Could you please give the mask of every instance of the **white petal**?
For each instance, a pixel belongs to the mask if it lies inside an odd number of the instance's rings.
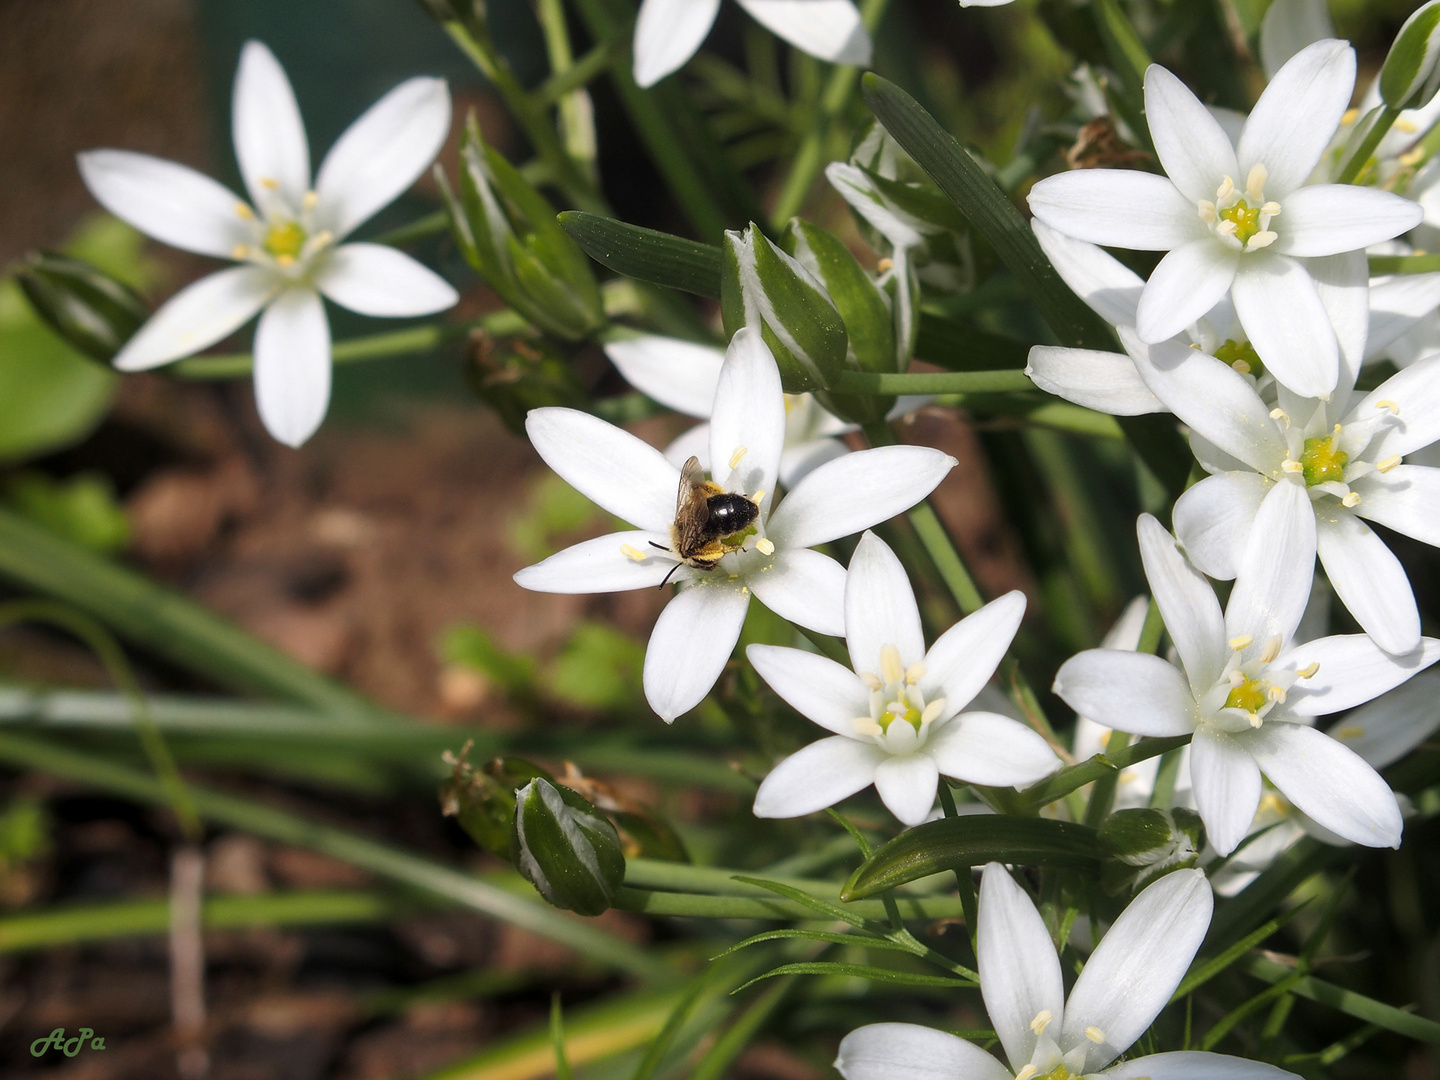
[[[1234,579],[1257,512],[1272,482],[1256,472],[1224,472],[1208,477],[1191,487],[1177,500],[1173,512],[1174,526],[1187,558],[1200,570],[1209,576],[1223,580]]]
[[[1335,334],[1314,283],[1303,266],[1290,257],[1262,253],[1243,259],[1232,286],[1232,296],[1242,327],[1266,368],[1282,384],[1302,397],[1327,398],[1335,390],[1339,376],[1339,353]]]
[[[846,1080],[958,1080],[1012,1080],[1012,1074],[993,1057],[957,1036],[917,1025],[898,1023],[865,1025],[849,1034],[841,1041],[835,1067]]]
[[[450,128],[451,105],[448,88],[441,78],[412,78],[391,90],[344,131],[321,163],[315,186],[318,199],[315,214],[317,224],[342,238],[402,193],[430,166],[443,145]]]
[[[309,151],[304,127],[290,82],[275,56],[263,43],[253,40],[245,42],[234,82],[232,106],[232,130],[239,167],[253,204],[263,208],[279,195],[289,213],[299,213],[310,183]]]
[[[679,339],[650,335],[609,342],[604,345],[604,352],[628,383],[657,402],[686,415],[706,419],[711,415],[724,352],[719,349]]]
[[[1207,235],[1194,207],[1167,178],[1132,170],[1092,169],[1063,173],[1043,179],[1033,187],[1027,201],[1035,217],[1064,235],[1097,244],[1140,250],[1169,250]]]
[[[1399,760],[1440,728],[1440,710],[1435,707],[1440,694],[1440,674],[1428,672],[1414,677],[1400,686],[1341,718],[1328,733],[1377,769],[1385,768]]]
[[[1427,544],[1440,546],[1440,468],[1401,464],[1384,473],[1374,472],[1358,480],[1351,488],[1362,497],[1356,512],[1365,517]]]
[[[1213,200],[1222,176],[1239,177],[1234,150],[1229,138],[1195,95],[1166,68],[1153,64],[1146,69],[1143,80],[1145,112],[1160,163],[1175,186],[1191,201]]]
[[[1065,1007],[1062,1046],[1089,1045],[1084,1069],[1087,1073],[1103,1067],[1128,1048],[1150,1026],[1184,976],[1210,925],[1214,896],[1202,870],[1186,868],[1167,875],[1145,888],[1123,911],[1090,956],[1071,991]],[[1105,1040],[1097,1045],[1086,1034],[1089,1028],[1098,1028]]]
[[[368,243],[352,243],[339,246],[325,258],[314,277],[315,286],[327,297],[341,306],[362,314],[381,317],[401,317],[433,314],[450,308],[459,300],[458,293],[441,277],[409,256],[391,247]]]
[[[1121,327],[1119,335],[1143,379],[1160,400],[1184,422],[1222,450],[1264,474],[1279,468],[1287,448],[1269,415],[1269,410],[1249,381],[1225,363],[1173,341],[1147,346],[1133,331]]]
[[[1366,349],[1366,359],[1383,356],[1389,345],[1412,328],[1418,320],[1435,311],[1440,304],[1440,273],[1398,275],[1371,283],[1369,290],[1370,321]]]
[[[251,225],[236,210],[243,205],[227,188],[188,167],[130,151],[101,149],[78,154],[78,166],[86,186],[105,209],[150,236],[184,251],[230,259],[236,247],[254,241]]]
[[[1226,606],[1225,635],[1228,640],[1248,635],[1262,645],[1277,635],[1284,644],[1290,640],[1310,599],[1314,570],[1317,526],[1312,504],[1302,484],[1288,480],[1273,485],[1261,503],[1237,567],[1236,581]]]
[[[1330,39],[1311,44],[1291,58],[1272,79],[1252,110],[1237,148],[1239,172],[1234,181],[1239,186],[1255,164],[1263,164],[1269,172],[1264,194],[1271,199],[1282,199],[1304,182],[1322,156],[1350,102],[1355,76],[1355,53],[1346,42]]]
[[[1054,944],[1034,903],[999,863],[989,863],[984,870],[979,892],[976,945],[982,997],[994,1028],[1013,1067],[1018,1070],[1029,1064],[1037,1040],[1031,1024],[1042,1012],[1049,1012],[1057,1029],[1064,1015],[1064,992],[1059,961]]]
[[[1287,667],[1292,664],[1299,670],[1318,663],[1318,670],[1313,677],[1297,682],[1288,696],[1285,708],[1288,713],[1300,716],[1317,716],[1341,712],[1369,701],[1405,682],[1440,659],[1440,639],[1424,637],[1413,651],[1398,655],[1385,652],[1367,635],[1334,635],[1295,646],[1283,659]]]
[[[1156,267],[1146,285],[1138,305],[1136,329],[1143,340],[1152,343],[1161,342],[1178,334],[1212,309],[1230,290],[1242,257],[1210,236],[1191,241],[1169,252]]]
[[[919,683],[928,701],[943,696],[947,704],[946,712],[953,715],[972,701],[992,676],[1017,633],[1026,609],[1026,597],[1021,591],[1014,590],[992,601],[954,625],[938,638],[924,657],[926,670]]]
[[[1389,192],[1347,184],[1324,184],[1302,187],[1285,197],[1281,215],[1276,220],[1277,240],[1273,246],[1275,251],[1294,256],[1325,256],[1364,248],[1407,232],[1419,224],[1423,215],[1419,204]]]
[[[1297,1080],[1296,1075],[1271,1064],[1203,1051],[1175,1051],[1130,1059],[1107,1070],[1102,1075],[1108,1080]],[[1277,0],[1276,7],[1284,0]]]
[[[275,439],[291,447],[300,447],[318,428],[328,408],[331,382],[330,333],[320,295],[307,288],[295,287],[281,294],[264,312],[257,327],[254,343],[254,377],[256,406],[264,426]]]
[[[709,422],[703,422],[685,431],[667,446],[663,452],[666,460],[675,466],[678,472],[691,455],[697,457],[703,471],[710,471],[709,446]]]
[[[779,467],[779,480],[786,489],[792,488],[817,468],[850,452],[849,448],[841,440],[834,438],[818,438],[808,442],[788,445],[782,452]]]
[[[1372,847],[1399,847],[1403,823],[1394,793],[1371,765],[1333,738],[1307,725],[1281,722],[1265,722],[1258,730],[1244,734],[1245,743],[1267,778],[1300,810],[1330,831],[1354,843]]]
[[[1343,422],[1348,423],[1373,417],[1377,409],[1388,407],[1378,404],[1384,401],[1392,402],[1400,409],[1396,420],[1380,431],[1372,441],[1364,456],[1376,462],[1394,454],[1407,455],[1440,440],[1440,354],[1410,364],[1364,397]]]
[[[855,736],[854,719],[869,715],[869,690],[854,672],[826,657],[798,649],[758,644],[747,646],[746,656],[761,678],[785,701],[804,716],[835,734]]]
[[[673,523],[680,480],[680,470],[668,462],[661,453],[627,432],[586,413],[570,409],[549,407],[531,410],[526,419],[526,431],[536,451],[559,476],[585,496],[618,517],[646,531],[667,533]]]
[[[1190,745],[1190,766],[1193,795],[1210,843],[1220,855],[1229,854],[1245,836],[1258,806],[1261,792],[1261,772],[1254,759],[1232,736],[1206,725],[1198,729]]]
[[[835,735],[809,745],[779,763],[764,780],[757,791],[753,812],[760,818],[788,818],[802,816],[831,806],[872,784],[877,766],[889,756],[874,743]]]
[[[1113,415],[1138,415],[1168,411],[1144,382],[1127,354],[1053,346],[1037,345],[1030,349],[1025,372],[1040,389],[1082,406]]]
[[[1183,673],[1158,656],[1125,650],[1094,649],[1081,652],[1064,663],[1056,674],[1052,690],[1076,711],[1107,727],[1134,734],[1158,736],[1184,735],[1195,729],[1196,704]]]
[[[712,478],[730,490],[742,490],[748,493],[765,492],[763,511],[772,506],[785,434],[784,396],[777,365],[757,328],[744,327],[733,336],[721,367],[716,389],[710,427]]]
[[[924,821],[934,806],[938,780],[937,766],[933,758],[923,752],[900,756],[889,756],[875,768],[874,781],[878,793],[885,806],[906,826],[912,827]]]
[[[741,5],[753,18],[779,37],[812,56],[835,63],[862,66],[870,65],[872,45],[857,8],[850,0],[740,0]]]
[[[1197,701],[1218,679],[1228,658],[1223,614],[1213,589],[1205,578],[1180,555],[1174,539],[1152,515],[1142,514],[1136,523],[1144,572],[1166,628],[1178,652],[1194,697]]]
[[[634,79],[641,88],[649,87],[685,64],[699,48],[718,15],[721,0],[643,0],[636,24],[633,42],[634,64]]]
[[[1037,217],[1030,222],[1036,238],[1061,277],[1082,300],[1112,325],[1134,325],[1135,312],[1145,283],[1143,279],[1096,244],[1074,239],[1049,227]]]
[[[1321,302],[1327,312],[1337,340],[1340,372],[1335,395],[1341,399],[1353,389],[1366,353],[1366,344],[1371,321],[1368,259],[1364,249],[1335,255],[1306,260],[1306,267],[1314,283]]]
[[[668,723],[703,701],[724,667],[737,641],[749,604],[749,593],[726,582],[703,580],[680,591],[665,607],[651,632],[643,669],[643,686],[650,707]]]
[[[1055,772],[1063,764],[1044,738],[1035,731],[1011,718],[993,712],[966,712],[948,722],[928,739],[925,749],[933,758],[941,774],[970,783],[1000,787],[1027,786]]]
[[[1326,573],[1338,597],[1367,634],[1384,650],[1399,655],[1415,649],[1420,640],[1420,622],[1412,590],[1403,567],[1381,538],[1353,512],[1335,506],[1324,511],[1317,508],[1317,551]]]
[[[887,644],[896,647],[903,664],[911,665],[925,656],[924,638],[917,604],[905,569],[891,549],[874,532],[866,531],[852,555],[845,583],[845,634],[852,665],[856,672],[881,672],[881,651]]]
[[[121,371],[145,370],[197,352],[226,337],[256,314],[275,292],[275,277],[263,268],[248,265],[221,270],[187,286],[163,305],[127,343],[112,363]]]
[[[844,594],[846,572],[844,567],[828,555],[802,548],[778,550],[763,571],[745,574],[745,581],[758,599],[773,612],[800,626],[820,633],[838,637],[845,633]]]
[[[778,544],[793,548],[808,547],[860,532],[911,508],[930,494],[956,463],[956,459],[929,447],[897,445],[854,452],[822,465],[807,476],[781,501],[767,525],[767,533]]]
[[[513,579],[522,587],[534,591],[571,594],[616,592],[645,588],[657,588],[676,565],[675,559],[653,549],[652,543],[662,544],[668,551],[669,537],[663,533],[635,531],[614,533],[574,545],[516,573]],[[626,553],[626,547],[641,559]]]
[[[1275,0],[1265,12],[1260,31],[1260,56],[1266,80],[1273,79],[1286,62],[1305,47],[1318,41],[1336,36],[1326,0]]]

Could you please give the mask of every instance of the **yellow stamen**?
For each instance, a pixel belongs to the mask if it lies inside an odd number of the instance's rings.
[[[241,218],[245,220],[250,220],[254,218],[254,214],[250,206],[243,202],[237,201],[234,207],[234,212]]]
[[[1086,1028],[1084,1032],[1087,1039],[1097,1044],[1103,1044],[1105,1041],[1105,1036],[1102,1030],[1093,1025]]]
[[[303,196],[302,203],[302,209],[306,211],[313,210],[318,202],[318,195],[315,191],[310,190]]]
[[[1313,662],[1305,668],[1297,670],[1297,677],[1301,679],[1311,679],[1317,674],[1320,667],[1319,662]]]
[[[239,260],[243,260],[248,258],[250,254],[250,250],[246,245],[238,244],[232,248],[232,258]]]
[[[738,446],[729,458],[728,466],[731,470],[735,469],[748,452],[748,448],[743,446]]]
[[[882,274],[886,273],[893,268],[893,260],[887,257],[878,260],[876,268],[878,273]]]
[[[882,647],[880,659],[881,663],[880,675],[885,685],[892,685],[899,683],[903,680],[905,668],[902,663],[897,647],[892,644],[888,644]]]
[[[1275,408],[1269,413],[1269,417],[1276,422],[1283,422],[1288,428],[1289,424],[1289,417],[1281,408]]]
[[[1253,635],[1242,635],[1229,640],[1228,645],[1234,651],[1239,651],[1244,649],[1253,643]]]
[[[1032,1063],[1027,1065],[1016,1074],[1015,1080],[1031,1080],[1038,1072],[1038,1067]]]
[[[1054,1018],[1054,1013],[1050,1010],[1046,1009],[1039,1012],[1032,1020],[1028,1026],[1036,1036],[1042,1035],[1045,1029]]]
[[[268,190],[278,190],[280,183],[275,179],[266,177],[259,180],[260,185]]]
[[[647,553],[643,552],[628,544],[622,544],[620,549],[622,554],[628,559],[638,563],[644,562],[648,557]]]
[[[775,554],[775,545],[767,538],[762,538],[756,541],[756,549],[766,556]]]
[[[1278,635],[1273,635],[1267,639],[1262,656],[1262,662],[1266,664],[1272,663],[1278,655],[1283,643],[1282,638]]]
[[[1343,506],[1352,509],[1360,504],[1361,500],[1361,496],[1356,492],[1352,491],[1342,498],[1341,502]]]
[[[1268,171],[1263,164],[1256,163],[1249,172],[1246,183],[1246,192],[1249,198],[1257,202],[1263,201],[1264,186],[1268,176]]]
[[[1341,122],[1344,125],[1351,125],[1359,118],[1359,110],[1356,108],[1351,108],[1342,115]]]
[[[875,673],[869,672],[860,673],[860,678],[871,691],[879,691],[883,685],[880,679]]]
[[[1376,467],[1379,472],[1384,473],[1388,472],[1401,463],[1402,459],[1400,455],[1392,455],[1379,462]]]
[[[923,677],[927,670],[923,661],[911,665],[906,671],[905,676],[906,682],[911,685],[915,685]]]
[[[1394,415],[1398,416],[1400,413],[1400,409],[1397,403],[1388,399],[1383,399],[1375,402],[1375,407],[1386,409]]]

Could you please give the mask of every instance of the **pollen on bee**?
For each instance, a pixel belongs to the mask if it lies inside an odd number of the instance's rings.
[[[728,467],[732,470],[736,468],[748,452],[748,448],[744,446],[739,446],[734,451],[730,457],[728,463]]]
[[[637,563],[645,562],[648,558],[648,554],[639,550],[628,544],[622,544],[620,548],[622,554],[628,559]]]
[[[1299,679],[1311,679],[1317,674],[1320,668],[1320,664],[1317,660],[1304,668],[1297,670],[1296,674]]]
[[[1229,640],[1228,645],[1234,651],[1239,651],[1244,649],[1253,643],[1253,636],[1248,634],[1238,636]]]
[[[1103,1044],[1106,1038],[1104,1032],[1097,1027],[1092,1025],[1086,1028],[1084,1032],[1087,1039],[1097,1044]]]

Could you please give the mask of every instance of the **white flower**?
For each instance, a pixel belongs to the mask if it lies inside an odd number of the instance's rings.
[[[835,1066],[846,1080],[1061,1080],[1099,1075],[1117,1080],[1295,1080],[1293,1075],[1274,1066],[1207,1052],[1174,1052],[1142,1056],[1105,1069],[1149,1028],[1183,978],[1209,926],[1213,908],[1212,892],[1200,870],[1178,870],[1146,887],[1121,914],[1095,948],[1066,999],[1061,966],[1048,930],[1033,902],[1000,864],[990,863],[984,870],[978,903],[977,948],[981,995],[1011,1068],[962,1038],[917,1025],[897,1023],[868,1024],[842,1040]]]
[[[654,335],[643,335],[604,344],[605,353],[629,384],[656,401],[680,413],[709,421],[725,351],[688,341]],[[826,411],[811,394],[786,394],[785,399],[785,435],[778,476],[783,487],[791,488],[814,468],[849,452],[839,435],[859,429]],[[703,468],[710,469],[708,421],[689,429],[666,448],[665,456],[678,467],[691,456],[698,456]],[[886,417],[890,420],[900,419],[931,401],[930,396],[900,396]]]
[[[1198,99],[1168,70],[1153,64],[1145,74],[1145,103],[1152,136],[1167,178],[1129,170],[1084,169],[1048,178],[1034,186],[1028,201],[1037,219],[1068,236],[1107,246],[1167,252],[1145,285],[1137,306],[1136,329],[1145,343],[1165,342],[1211,310],[1228,292],[1249,341],[1277,381],[1308,397],[1327,397],[1340,379],[1340,360],[1336,337],[1305,259],[1356,251],[1409,230],[1421,221],[1419,206],[1388,192],[1348,185],[1305,185],[1348,105],[1356,68],[1353,50],[1343,42],[1328,39],[1305,48],[1282,67],[1256,104],[1236,145]]]
[[[748,14],[773,33],[808,54],[833,63],[863,66],[871,61],[871,39],[852,0],[738,0]],[[721,0],[643,0],[637,19],[633,45],[635,82],[647,88],[684,65],[697,51],[717,17]]]
[[[884,542],[867,531],[854,551],[845,585],[845,632],[853,671],[825,657],[795,649],[752,644],[746,655],[762,678],[798,712],[835,734],[795,753],[775,767],[758,789],[753,811],[760,817],[795,817],[828,807],[874,783],[883,802],[899,820],[911,827],[925,820],[934,804],[939,775],[992,787],[1032,784],[1063,764],[1037,732],[1008,717],[990,712],[962,712],[985,687],[1017,631],[1025,609],[1025,595],[1013,590],[960,621],[925,650],[918,608],[903,566]]]
[[[390,317],[430,314],[453,306],[458,294],[439,276],[392,247],[339,241],[408,188],[439,152],[450,126],[450,98],[443,80],[414,78],[393,89],[345,131],[327,155],[312,183],[305,131],[289,81],[274,55],[260,42],[249,41],[244,48],[235,81],[232,119],[236,154],[251,202],[240,200],[222,185],[184,166],[125,150],[93,150],[78,155],[85,184],[106,209],[149,235],[181,249],[241,263],[194,282],[162,306],[115,358],[115,367],[128,372],[149,369],[197,352],[227,336],[264,308],[255,336],[254,378],[257,408],[273,437],[293,447],[304,443],[324,419],[330,392],[330,334],[320,295],[361,314]]]
[[[1153,737],[1192,734],[1189,763],[1193,795],[1213,847],[1224,856],[1245,836],[1261,799],[1261,772],[1295,805],[1335,834],[1365,846],[1398,846],[1403,823],[1394,796],[1382,778],[1354,752],[1310,726],[1313,717],[1350,709],[1392,688],[1440,658],[1440,640],[1427,638],[1407,657],[1391,657],[1363,635],[1333,636],[1290,644],[1310,594],[1313,566],[1308,560],[1305,531],[1281,528],[1288,521],[1307,521],[1294,512],[1306,495],[1297,485],[1276,483],[1261,505],[1224,615],[1210,585],[1178,552],[1173,539],[1153,517],[1143,514],[1138,523],[1141,556],[1151,589],[1184,671],[1154,655],[1112,650],[1089,650],[1069,659],[1058,671],[1053,690],[1077,711],[1115,729]]]
[[[671,541],[681,470],[642,440],[587,413],[556,407],[531,410],[525,427],[539,455],[571,486],[639,531],[615,533],[573,546],[514,575],[523,588],[556,593],[594,593],[660,586],[668,577],[682,586],[655,623],[647,650],[642,681],[651,707],[668,722],[698,704],[710,690],[734,649],[752,594],[778,615],[815,632],[838,636],[844,633],[844,567],[811,547],[862,531],[907,509],[927,496],[957,462],[946,454],[921,446],[889,446],[851,453],[817,468],[775,505],[776,483],[785,430],[784,400],[776,363],[756,329],[744,328],[733,338],[718,380],[710,426],[711,477],[716,484],[755,499],[761,512],[743,549],[725,554],[714,571],[701,571],[679,562]]]
[[[1235,577],[1237,556],[1249,540],[1260,503],[1274,487],[1293,487],[1306,497],[1289,502],[1294,518],[1276,524],[1287,536],[1314,535],[1322,565],[1334,589],[1361,627],[1385,650],[1399,654],[1411,652],[1420,640],[1419,615],[1402,565],[1363,519],[1370,519],[1426,543],[1440,545],[1440,469],[1403,462],[1405,457],[1440,440],[1440,355],[1405,368],[1368,393],[1344,391],[1328,403],[1280,392],[1276,407],[1261,398],[1249,380],[1221,362],[1173,342],[1148,347],[1124,329],[1120,334],[1148,387],[1192,430],[1191,447],[1211,476],[1192,487],[1176,502],[1175,529],[1196,567],[1216,578]],[[1306,551],[1296,546],[1296,558],[1307,559]]]

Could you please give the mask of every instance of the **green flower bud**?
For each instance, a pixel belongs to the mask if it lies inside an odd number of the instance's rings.
[[[461,150],[460,191],[456,196],[441,170],[436,171],[455,240],[470,266],[512,307],[539,329],[568,340],[580,340],[605,323],[601,297],[588,258],[557,222],[554,207],[499,153],[486,144],[472,115]]]
[[[36,313],[64,340],[86,355],[107,363],[150,316],[150,309],[143,299],[128,286],[86,262],[52,253],[30,253],[16,271],[17,280]]]
[[[1205,844],[1203,826],[1197,813],[1183,808],[1167,810],[1152,807],[1117,811],[1104,820],[1098,831],[1098,838],[1106,857],[1102,870],[1102,885],[1110,895],[1139,890],[1171,871],[1193,866]]]
[[[1398,32],[1382,67],[1379,82],[1380,95],[1384,103],[1393,109],[1416,109],[1428,104],[1440,86],[1440,0],[1431,0],[1410,16]]]
[[[512,855],[519,870],[551,905],[591,916],[601,914],[611,906],[625,874],[625,862],[617,832],[609,820],[584,798],[568,787],[559,787],[539,777],[515,793],[516,807],[511,837]]]
[[[444,760],[453,766],[452,774],[441,786],[439,794],[443,815],[456,817],[459,824],[482,849],[509,858],[515,803],[514,788],[474,768],[465,760],[472,744],[467,742],[458,757],[446,752]]]
[[[801,263],[774,246],[753,223],[743,233],[728,231],[725,236],[721,290],[722,312],[727,337],[746,325],[759,327],[764,340],[777,361],[785,391],[795,393],[829,388],[845,365],[848,343],[845,323],[823,284]]]

